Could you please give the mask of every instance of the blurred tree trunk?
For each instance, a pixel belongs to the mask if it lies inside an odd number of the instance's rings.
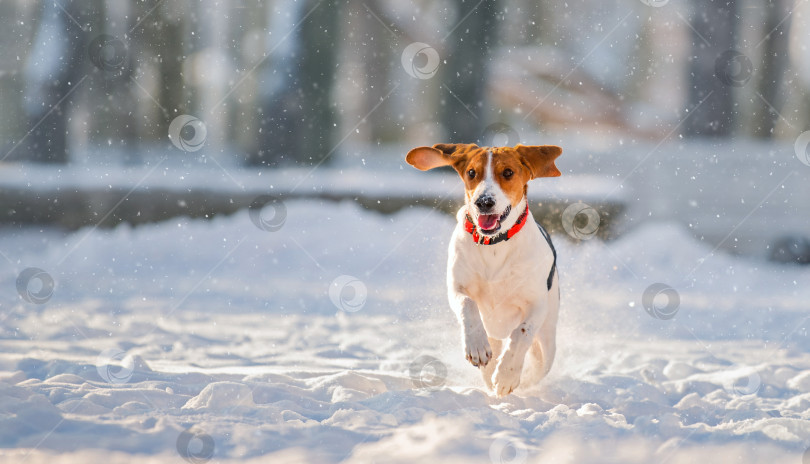
[[[781,112],[784,101],[780,96],[784,91],[783,79],[789,64],[789,54],[790,12],[793,2],[789,0],[769,0],[765,6],[767,13],[764,32],[765,36],[761,45],[763,49],[759,80],[757,84],[757,90],[762,98],[756,98],[757,106],[754,112],[754,126],[752,131],[754,136],[768,138],[772,137],[779,116],[777,112]]]
[[[24,74],[25,78],[24,105],[29,133],[16,149],[13,158],[48,163],[67,163],[69,158],[68,135],[68,123],[72,96],[84,75],[86,41],[82,23],[75,23],[99,15],[99,0],[84,3],[74,0],[59,3],[43,2],[33,45],[25,66]]]
[[[367,138],[370,143],[378,144],[386,140],[394,140],[398,135],[395,124],[391,125],[391,100],[382,101],[390,91],[392,78],[390,71],[400,64],[394,63],[392,57],[399,57],[391,41],[392,34],[387,30],[375,19],[370,17],[364,6],[369,8],[382,18],[377,2],[371,2],[357,6],[358,16],[364,19],[363,29],[366,34],[358,39],[362,48],[363,67],[366,81],[364,91],[365,95],[362,101],[362,117],[374,111],[374,117],[369,117],[364,127],[368,134]]]
[[[112,2],[108,0],[97,0],[99,16],[87,32],[88,45],[85,54],[90,62],[89,71],[90,91],[85,94],[85,103],[89,108],[90,119],[84,128],[88,133],[89,145],[101,151],[118,150],[124,164],[134,164],[141,161],[137,146],[138,134],[135,108],[139,97],[133,92],[140,91],[131,80],[135,75],[135,57],[139,56],[140,41],[127,39],[128,30],[135,23],[129,24],[128,18],[133,17],[134,8],[127,2]],[[106,59],[105,66],[100,67],[91,57],[102,51],[92,44],[98,44],[105,36],[109,36],[102,54]],[[114,48],[115,43],[124,48]]]
[[[151,49],[153,56],[157,57],[157,64],[159,87],[159,94],[155,96],[159,103],[169,113],[162,116],[166,119],[166,128],[173,118],[192,111],[185,90],[185,81],[182,70],[183,58],[188,55],[188,47],[184,46],[185,40],[183,17],[166,7],[161,6],[157,12],[152,12],[159,18],[154,21],[146,21],[133,31],[133,40],[148,44]],[[150,6],[145,5],[139,8],[139,17],[143,17],[148,13]],[[169,132],[159,135],[159,139],[165,140]]]
[[[336,118],[332,100],[334,78],[336,73],[338,44],[335,39],[338,35],[341,1],[335,0],[306,0],[297,2],[282,1],[272,10],[269,24],[272,39],[267,45],[267,53],[272,53],[268,58],[260,85],[261,92],[258,148],[248,158],[249,165],[272,166],[283,164],[308,165],[317,164],[334,150]]]
[[[691,136],[730,136],[733,130],[735,121],[734,87],[737,83],[730,85],[717,76],[717,64],[723,53],[735,49],[737,25],[739,21],[737,0],[691,0],[692,12],[690,20],[691,30],[691,54],[689,68],[688,112],[693,112],[685,122],[685,133]]]
[[[480,3],[473,0],[455,0],[458,24],[448,25],[447,45],[442,67],[444,75],[443,82],[447,83],[442,93],[442,121],[447,133],[447,142],[455,143],[479,141],[486,126],[485,115],[486,86],[491,52],[496,46],[498,2],[494,0],[485,0]]]

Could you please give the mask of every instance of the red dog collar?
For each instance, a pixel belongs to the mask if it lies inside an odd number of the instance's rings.
[[[465,222],[464,226],[466,232],[471,234],[476,243],[484,245],[493,245],[510,239],[522,229],[527,219],[529,210],[527,200],[526,208],[522,214],[518,218],[517,222],[508,230],[492,237],[486,236],[481,236],[478,231],[469,214],[465,214]]]

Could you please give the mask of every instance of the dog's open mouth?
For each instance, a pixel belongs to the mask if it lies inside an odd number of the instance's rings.
[[[491,234],[495,233],[500,229],[502,221],[507,217],[511,210],[511,206],[510,204],[502,214],[492,214],[488,215],[480,214],[477,219],[479,229],[486,234]]]

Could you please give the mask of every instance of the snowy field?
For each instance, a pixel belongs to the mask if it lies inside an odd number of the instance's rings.
[[[362,211],[354,203],[289,202],[279,231],[261,230],[247,212],[210,221],[178,219],[155,225],[62,233],[50,230],[3,230],[0,242],[0,461],[11,463],[91,462],[122,463],[232,462],[571,463],[801,463],[810,441],[810,341],[807,333],[810,269],[726,255],[694,240],[688,230],[669,222],[642,224],[614,242],[574,241],[556,235],[562,291],[557,359],[548,379],[500,400],[488,394],[477,372],[463,359],[458,328],[447,305],[444,284],[445,251],[453,224],[451,217],[419,207],[390,216]]]

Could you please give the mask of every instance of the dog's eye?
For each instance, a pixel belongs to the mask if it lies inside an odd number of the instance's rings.
[[[470,179],[471,179],[475,178],[476,172],[474,169],[471,169],[467,171],[467,174]]]
[[[507,179],[511,178],[513,174],[514,174],[512,170],[507,168],[503,171],[502,175]]]

